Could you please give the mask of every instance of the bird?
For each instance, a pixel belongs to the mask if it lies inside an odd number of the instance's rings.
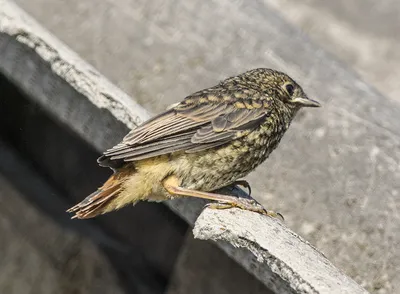
[[[277,216],[274,212],[265,209],[253,199],[221,194],[213,192],[221,188],[237,184],[248,185],[247,181],[240,180],[265,161],[277,146],[299,110],[304,107],[319,107],[320,103],[309,98],[302,89],[293,79],[283,72],[267,68],[257,68],[226,79],[214,86],[194,93],[169,107],[163,112],[153,117],[129,132],[120,143],[105,151],[98,159],[99,166],[112,168],[113,174],[101,187],[67,211],[74,214],[72,218],[87,219],[119,209],[129,204],[133,205],[140,201],[153,201],[158,202],[181,197],[193,197],[214,200],[207,206],[214,209],[223,209],[235,207],[271,216]]]

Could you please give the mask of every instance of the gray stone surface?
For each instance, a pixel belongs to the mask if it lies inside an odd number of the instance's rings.
[[[194,239],[191,232],[187,237],[187,241],[183,247],[180,257],[177,262],[173,277],[167,294],[185,294],[189,293],[194,294],[214,293],[223,294],[239,294],[243,293],[260,294],[272,294],[273,292],[266,289],[264,285],[253,276],[248,273],[244,272],[241,266],[222,252],[214,243]]]
[[[351,66],[364,80],[373,85],[388,97],[400,102],[400,85],[397,81],[400,74],[400,40],[399,36],[400,26],[400,2],[396,0],[377,1],[371,0],[337,0],[333,1],[313,0],[302,1],[290,0],[263,0],[273,7],[288,21],[299,28],[321,47]]]
[[[345,276],[341,271],[336,268],[316,249],[303,239],[289,230],[280,221],[246,211],[244,212],[237,209],[224,210],[217,213],[213,210],[207,209],[198,217],[193,231],[195,238],[225,242],[232,245],[230,255],[237,258],[241,248],[249,251],[256,257],[258,262],[288,282],[295,293],[340,293],[345,294],[366,293],[366,291]],[[286,293],[279,284],[279,280],[266,277],[264,272],[260,270],[262,266],[255,267],[251,261],[255,258],[250,256],[244,260],[244,265],[252,269],[258,277],[277,293]]]
[[[2,0],[3,11],[0,20],[0,32],[5,32],[0,36],[1,60],[0,64],[2,72],[11,79],[36,102],[88,141],[98,148],[103,148],[115,140],[114,130],[118,132],[124,127],[117,123],[117,119],[130,126],[145,117],[145,112],[139,109],[133,109],[124,103],[133,103],[126,96],[110,84],[104,78],[43,30],[41,27],[10,2]],[[267,258],[269,247],[265,242],[258,245],[251,241],[250,251],[245,249],[235,250],[229,243],[217,242],[220,247],[253,274],[262,282],[277,293],[319,293],[327,289],[337,292],[362,293],[364,290],[353,281],[337,270],[319,253],[317,261],[313,253],[303,270],[299,270],[298,266],[293,270],[293,261],[297,262],[307,260],[307,254],[299,258],[295,256],[311,246],[284,226],[279,226],[273,219],[239,210],[230,210],[236,220],[254,220],[252,225],[240,227],[232,221],[233,227],[229,229],[232,238],[223,240],[230,240],[234,246],[240,245],[235,239],[249,240],[243,233],[243,229],[252,235],[259,234],[254,223],[259,223],[258,228],[265,228],[262,233],[268,240],[268,235],[273,236],[279,232],[284,232],[285,240],[277,238],[276,242],[286,254],[276,254],[272,249],[270,258],[273,262],[262,262]],[[204,204],[183,199],[166,203],[192,224]],[[226,212],[213,210],[210,213],[217,219]],[[254,250],[254,246],[262,246],[263,259]],[[292,253],[289,244],[295,244],[296,248],[304,248]],[[210,226],[204,220],[197,223],[197,228],[202,227],[201,222],[205,223],[205,228]],[[209,257],[211,247],[203,255]],[[231,267],[223,270],[230,274]],[[229,193],[238,195],[239,192],[228,191]],[[317,277],[309,273],[318,272]],[[112,114],[117,118],[111,120]],[[216,239],[211,234],[209,238]],[[213,260],[217,265],[219,260]],[[203,238],[207,235],[199,234]],[[331,282],[337,280],[336,284]]]
[[[41,293],[46,294],[61,293],[65,294],[108,293],[122,294],[123,292],[119,285],[117,276],[101,252],[89,241],[71,232],[61,228],[31,205],[23,197],[8,180],[0,174],[0,293],[14,294],[27,293]]]
[[[104,1],[94,6],[91,1],[17,0],[19,4],[82,56],[146,107],[156,111],[194,91],[213,84],[219,79],[252,67],[269,66],[286,71],[301,83],[310,96],[320,99],[324,105],[323,109],[302,114],[271,158],[250,177],[254,192],[265,205],[283,213],[288,225],[318,247],[338,266],[372,292],[389,293],[400,287],[399,268],[400,253],[399,194],[400,189],[399,154],[399,106],[377,93],[317,47],[311,44],[297,31],[286,25],[279,13],[264,2],[217,1],[187,2],[172,1],[161,5],[154,1]],[[399,86],[389,80],[393,75],[388,74],[397,70],[395,54],[377,50],[367,54],[362,63],[352,62],[355,67],[373,61],[373,65],[366,70],[371,76],[364,75],[371,83],[384,90]],[[312,4],[326,23],[336,24],[323,17],[327,15],[350,19],[364,6],[355,4],[352,11],[340,1],[338,6]],[[396,2],[392,4],[375,4],[375,9],[364,19],[372,19],[391,27],[391,18],[385,12],[396,13]],[[330,50],[344,60],[346,54],[360,55],[378,42],[368,42],[352,45],[351,51]],[[351,37],[341,38],[340,32],[336,38],[313,39],[329,49],[342,39],[347,46],[358,39]],[[351,36],[363,35],[370,41],[373,30],[368,28],[362,35],[357,28],[365,26],[358,21]],[[276,6],[290,21],[292,7]],[[304,29],[306,20],[318,27],[321,23],[312,22],[319,18],[309,16],[303,22]],[[390,35],[385,35],[385,44],[392,41]],[[390,90],[389,96],[396,97],[396,90]],[[397,48],[394,42],[389,44],[385,48]],[[375,72],[382,72],[374,81]],[[392,57],[390,62],[385,62],[387,56]],[[324,31],[320,30],[319,36],[324,36]],[[379,86],[378,77],[384,85]]]

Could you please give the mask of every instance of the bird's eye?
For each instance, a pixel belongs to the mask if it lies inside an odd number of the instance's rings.
[[[286,90],[290,97],[291,96],[294,94],[294,86],[291,84],[286,84],[285,87]]]

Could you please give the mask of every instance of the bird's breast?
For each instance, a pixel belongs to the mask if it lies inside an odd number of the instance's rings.
[[[206,150],[202,152],[191,154],[184,154],[178,160],[177,166],[182,179],[182,185],[190,189],[210,191],[226,186],[232,183],[236,180],[245,176],[253,170],[266,159],[277,146],[283,135],[286,128],[279,128],[275,129],[268,126],[262,126],[246,136],[233,141],[222,147]]]

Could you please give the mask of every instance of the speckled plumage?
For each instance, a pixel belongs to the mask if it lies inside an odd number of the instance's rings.
[[[173,183],[176,187],[196,191],[211,191],[231,184],[246,175],[266,159],[277,146],[298,110],[305,106],[317,107],[318,103],[308,98],[298,84],[285,74],[274,70],[259,68],[225,80],[213,87],[194,93],[130,132],[121,143],[106,152],[99,159],[100,165],[113,168],[115,173],[105,185],[70,210],[81,218],[92,217],[140,200],[160,201],[174,197],[163,183],[167,178],[174,177]]]

